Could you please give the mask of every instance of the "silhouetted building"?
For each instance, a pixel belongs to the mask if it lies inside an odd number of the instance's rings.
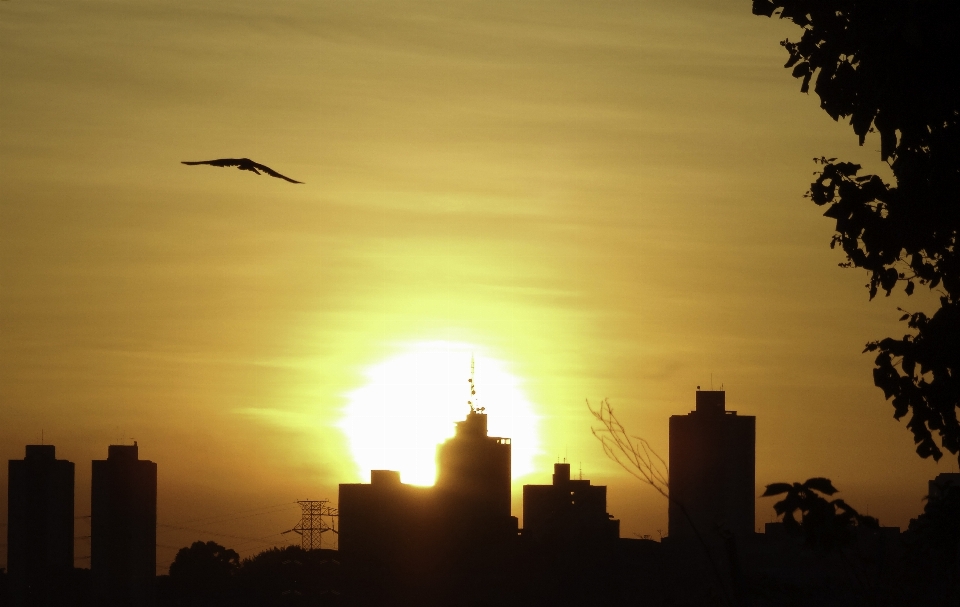
[[[55,459],[55,445],[27,445],[24,460],[9,460],[7,565],[11,606],[51,606],[65,604],[73,568],[74,546],[74,462]]]
[[[944,490],[948,487],[954,486],[960,488],[960,473],[940,473],[932,480],[928,481],[928,496],[931,498],[939,497]]]
[[[535,542],[555,546],[569,546],[612,545],[619,537],[619,522],[606,512],[606,486],[592,486],[589,480],[571,480],[569,463],[555,463],[552,485],[523,485],[523,536]]]
[[[683,512],[683,507],[702,535],[716,537],[717,531],[730,532],[741,537],[753,534],[755,517],[755,438],[756,418],[752,416],[738,416],[736,411],[725,411],[725,391],[698,391],[696,393],[696,410],[685,416],[671,416],[669,422],[669,487],[670,495],[668,527],[670,539],[695,538],[694,531]]]
[[[340,484],[338,508],[339,518],[338,540],[339,550],[348,553],[372,555],[385,561],[396,562],[402,558],[402,553],[409,550],[413,544],[421,541],[420,534],[422,523],[429,518],[432,494],[432,489],[402,484],[399,471],[372,470],[370,484]]]
[[[429,556],[468,550],[478,546],[490,546],[517,537],[517,518],[511,516],[511,439],[487,436],[487,415],[472,410],[464,421],[456,423],[456,435],[438,447],[438,478],[435,486],[423,488],[403,484],[397,471],[371,470],[371,484],[341,484],[339,490],[339,546],[341,551],[366,554],[385,562],[411,561],[413,555]]]
[[[511,442],[509,438],[487,436],[487,414],[471,410],[464,421],[456,423],[455,435],[438,447],[438,472],[436,491],[440,518],[447,523],[447,532],[455,541],[469,543],[477,542],[490,543],[516,537],[518,525],[516,517],[511,517]]]
[[[107,459],[92,461],[91,549],[91,570],[96,604],[106,607],[137,607],[153,605],[156,568],[156,526],[157,466],[155,462],[138,459],[138,445],[109,445]]]

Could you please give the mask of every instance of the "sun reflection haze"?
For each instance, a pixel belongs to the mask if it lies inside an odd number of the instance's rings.
[[[339,426],[348,438],[350,449],[361,479],[367,480],[370,469],[400,470],[402,482],[419,485],[433,485],[436,475],[436,446],[454,434],[454,422],[463,420],[469,411],[468,400],[472,399],[475,407],[484,407],[489,416],[489,435],[513,438],[512,477],[517,478],[533,471],[533,458],[539,450],[538,417],[523,392],[521,380],[510,373],[505,363],[489,356],[479,347],[465,343],[436,341],[414,343],[401,353],[366,369],[367,384],[348,394],[345,415]],[[471,359],[474,363],[475,396],[470,396]]]

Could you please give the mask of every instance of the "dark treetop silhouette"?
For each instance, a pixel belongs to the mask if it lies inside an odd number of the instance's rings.
[[[262,164],[257,163],[247,158],[240,158],[238,159],[228,158],[203,161],[182,161],[182,164],[189,165],[209,165],[219,167],[236,167],[242,170],[250,171],[259,175],[262,172],[274,177],[282,179],[295,184],[303,184],[303,183],[287,177]]]
[[[862,166],[832,158],[818,159],[822,168],[807,195],[815,204],[827,207],[824,215],[837,221],[831,247],[840,245],[848,260],[841,266],[863,268],[871,274],[868,286],[871,299],[882,289],[888,295],[900,282],[909,296],[918,283],[938,292],[940,307],[930,316],[922,312],[902,314],[912,334],[869,342],[865,351],[877,352],[874,382],[892,402],[896,420],[913,411],[908,427],[913,433],[919,456],[941,458],[941,447],[960,456],[960,424],[956,415],[960,402],[960,133],[960,40],[955,33],[960,20],[960,3],[950,0],[753,0],[754,14],[791,20],[804,29],[800,41],[782,41],[790,57],[785,66],[802,82],[801,91],[807,93],[811,82],[824,110],[835,120],[847,117],[862,146],[868,133],[879,132],[880,156],[891,167],[895,182],[887,185],[878,175],[858,175]],[[932,432],[940,433],[941,445],[936,445]]]
[[[805,542],[808,547],[823,551],[829,551],[844,543],[851,540],[855,527],[879,528],[878,519],[861,514],[841,499],[828,501],[819,494],[831,496],[838,492],[829,479],[820,477],[809,479],[803,483],[775,483],[767,485],[762,497],[768,497],[786,494],[784,498],[774,504],[775,513],[783,516],[782,523],[788,532],[801,532],[805,537]],[[794,513],[800,510],[801,520],[797,522]]]

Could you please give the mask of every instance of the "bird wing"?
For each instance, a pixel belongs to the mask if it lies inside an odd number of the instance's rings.
[[[237,167],[243,170],[249,170],[255,173],[259,174],[258,169],[271,176],[283,179],[291,183],[298,184],[302,184],[303,182],[296,181],[281,174],[264,165],[255,162],[247,158],[240,158],[238,159],[230,158],[202,161],[180,161],[186,165],[208,165],[220,167]]]
[[[218,159],[202,161],[182,161],[182,164],[189,165],[210,165],[220,167],[240,166],[247,159],[239,159],[225,158],[223,159]]]
[[[257,169],[261,170],[271,176],[283,179],[291,183],[298,184],[303,184],[303,182],[296,181],[283,175],[264,165],[257,163],[252,163],[252,166]]]

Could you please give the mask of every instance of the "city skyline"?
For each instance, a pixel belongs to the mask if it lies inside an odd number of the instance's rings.
[[[706,7],[698,3],[436,3],[212,2],[200,6],[156,0],[126,6],[95,0],[73,5],[53,2],[0,2],[0,338],[0,459],[21,459],[24,445],[45,442],[76,465],[76,516],[89,516],[90,464],[110,444],[139,442],[144,458],[157,462],[162,568],[206,520],[258,509],[271,513],[232,520],[217,530],[244,542],[288,529],[300,518],[294,500],[333,498],[338,484],[366,478],[344,427],[352,396],[374,384],[372,371],[426,348],[499,364],[536,422],[529,440],[512,431],[514,454],[530,449],[525,475],[513,478],[513,513],[519,513],[519,486],[546,482],[556,458],[565,458],[603,486],[624,538],[667,528],[667,502],[609,462],[593,436],[586,402],[608,397],[627,426],[666,456],[669,416],[689,413],[694,386],[726,388],[731,408],[757,418],[757,486],[829,476],[857,508],[901,529],[920,510],[929,479],[958,469],[955,456],[935,462],[918,458],[909,432],[872,381],[873,356],[861,353],[865,342],[902,331],[897,307],[924,308],[929,292],[868,300],[857,270],[837,269],[843,255],[827,248],[834,225],[803,197],[821,155],[843,157],[885,175],[874,137],[860,148],[848,124],[832,122],[789,74],[780,40],[800,35],[794,25],[751,15],[749,3]],[[250,156],[306,183],[297,185],[243,171],[183,167],[182,159]],[[464,406],[468,367],[461,363],[400,394],[407,409],[423,387],[449,381],[451,409]],[[774,519],[773,508],[759,501],[756,524]],[[485,395],[491,419],[510,412]],[[6,514],[6,477],[0,480],[0,521]]]
[[[513,518],[505,537],[517,534],[518,528],[529,535],[525,516],[532,507],[537,519],[531,538],[541,538],[546,505],[557,501],[550,492],[560,488],[560,504],[568,491],[592,513],[581,522],[588,537],[606,537],[609,533],[596,527],[596,513],[589,509],[606,504],[606,486],[592,486],[584,479],[581,462],[577,480],[572,480],[571,463],[557,457],[550,484],[524,483],[518,497],[515,482],[511,483],[512,499],[507,498],[499,479],[510,479],[512,438],[488,436],[486,408],[474,408],[471,403],[466,419],[453,423],[457,430],[451,438],[436,446],[438,483],[426,485],[405,483],[400,472],[392,469],[368,469],[367,483],[340,483],[337,502],[326,499],[312,503],[330,504],[336,518],[347,487],[348,537],[354,551],[382,535],[385,545],[413,543],[427,546],[445,536],[439,529],[427,532],[440,512],[497,511],[502,519]],[[742,537],[763,532],[762,514],[753,530],[743,522],[744,516],[751,518],[774,503],[760,495],[755,478],[755,418],[725,409],[725,391],[702,390],[697,386],[694,410],[687,415],[670,416],[672,446],[665,463],[675,471],[669,516],[671,529],[657,529],[657,536],[634,534],[634,538],[652,539],[670,537],[681,543],[692,541],[687,521],[694,520],[701,529],[711,529],[714,520],[724,520],[723,527]],[[135,440],[132,445],[110,445],[108,460],[92,460],[93,470],[100,466],[101,552],[114,541],[103,539],[117,534],[103,525],[139,526],[138,534],[150,533],[149,539],[136,540],[139,546],[154,545],[157,554],[175,553],[184,547],[171,544],[173,536],[198,538],[236,545],[240,553],[250,557],[272,547],[302,545],[304,536],[298,529],[304,522],[259,538],[215,531],[225,523],[241,521],[241,529],[250,528],[253,517],[281,513],[290,522],[294,508],[280,508],[304,503],[300,500],[211,516],[195,517],[185,523],[157,521],[157,463],[138,459],[139,446]],[[69,467],[70,535],[81,552],[94,543],[95,530],[85,536],[72,530],[78,521],[92,521],[91,515],[72,516],[77,498],[73,481],[74,462],[62,459],[55,462]],[[397,508],[408,510],[407,519],[420,522],[407,529],[382,512],[370,520],[369,499],[380,501],[391,511]],[[54,445],[26,445],[27,459],[10,459],[10,470],[36,460],[40,452],[53,464]],[[931,496],[938,490],[937,481],[952,482],[956,474],[943,473],[926,481]],[[328,536],[325,546],[321,533],[310,541],[328,549],[339,548],[339,537]],[[164,557],[148,561],[160,576],[170,567]],[[90,565],[90,553],[72,557],[75,567],[84,568]],[[98,475],[94,472],[91,502],[96,502]],[[118,518],[117,512],[102,514],[119,508],[132,508],[131,513]],[[77,505],[77,511],[96,510],[92,503]],[[616,519],[612,537],[632,537],[619,535],[620,521]],[[117,483],[126,489],[103,491],[108,485]],[[284,540],[282,536],[295,531],[299,535]],[[384,548],[359,550],[379,554]],[[687,515],[674,507],[685,505]],[[397,533],[408,539],[397,543]],[[476,437],[482,444],[472,443],[469,437]],[[481,484],[471,489],[471,479]],[[885,525],[890,531],[903,527]],[[497,534],[483,533],[487,540]]]

